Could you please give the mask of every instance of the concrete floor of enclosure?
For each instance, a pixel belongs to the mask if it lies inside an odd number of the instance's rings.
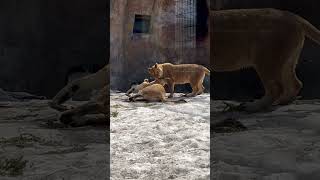
[[[223,110],[225,105],[220,101],[211,101],[211,121],[214,122],[222,118],[227,118],[231,117],[239,121],[249,129],[245,131],[230,133],[217,133],[211,132],[211,145],[212,159],[211,163],[212,167],[211,172],[214,178],[218,180],[233,179],[253,179],[274,180],[278,179],[285,180],[295,180],[304,179],[315,180],[320,178],[320,123],[319,119],[320,115],[320,100],[299,100],[290,105],[279,107],[270,112],[250,114],[228,113],[222,115],[218,115],[219,111]]]

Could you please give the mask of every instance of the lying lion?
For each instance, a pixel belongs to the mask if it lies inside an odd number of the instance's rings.
[[[144,81],[140,84],[135,84],[135,83],[131,85],[130,89],[126,92],[127,97],[128,96],[132,93],[138,93],[138,91],[143,89],[148,86],[155,84],[162,84],[160,85],[165,86],[167,83],[168,79],[157,79],[151,82],[150,83],[148,79],[144,79]]]
[[[148,81],[150,80],[146,79],[140,84],[136,85],[132,85],[130,89],[126,92],[126,95],[129,96],[129,100],[132,101],[136,101],[136,99],[142,97],[142,100],[144,100],[148,102],[160,102],[158,101],[165,102],[186,102],[185,100],[181,99],[177,99],[173,100],[171,99],[167,99],[165,90],[164,85],[168,83],[168,79],[158,79],[154,81],[150,82]],[[131,96],[129,95],[132,93],[136,93],[135,95]]]
[[[192,89],[192,93],[187,94],[186,96],[189,97],[195,96],[203,93],[204,89],[203,84],[203,82],[205,75],[210,75],[210,71],[205,67],[200,65],[194,64],[184,64],[174,65],[170,63],[157,64],[157,62],[155,65],[150,68],[148,68],[148,71],[151,76],[156,79],[167,79],[167,83],[170,89],[170,94],[169,98],[173,97],[175,84],[185,84],[189,83],[191,85]]]
[[[232,10],[210,11],[210,40],[211,64],[214,71],[232,71],[250,67],[254,68],[262,81],[265,91],[265,96],[254,102],[250,102],[243,104],[243,109],[251,112],[255,112],[273,105],[291,103],[301,90],[302,84],[296,75],[295,71],[306,36],[320,45],[320,31],[303,18],[290,12],[271,9],[242,9],[240,10]]]
[[[49,106],[57,110],[62,112],[60,116],[60,121],[66,124],[70,124],[74,126],[79,126],[93,124],[107,124],[108,122],[106,118],[98,118],[92,119],[80,118],[87,114],[103,114],[107,117],[109,117],[109,63],[99,71],[95,73],[73,81],[60,90],[54,98],[49,102]],[[83,92],[87,91],[88,92],[94,90],[94,89],[99,90],[98,96],[92,99],[88,102],[84,104],[77,107],[67,107],[62,104],[68,100],[77,92],[81,90]]]

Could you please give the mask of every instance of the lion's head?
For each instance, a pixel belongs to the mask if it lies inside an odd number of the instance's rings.
[[[163,71],[161,67],[156,63],[155,65],[154,65],[150,68],[148,68],[148,71],[150,75],[154,78],[162,78],[163,76]]]

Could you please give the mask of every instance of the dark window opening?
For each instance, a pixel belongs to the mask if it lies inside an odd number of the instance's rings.
[[[135,15],[134,27],[133,28],[133,33],[150,33],[150,26],[151,16],[147,15]]]
[[[197,40],[200,40],[206,37],[208,32],[208,20],[209,12],[207,2],[206,0],[197,0],[196,3],[196,36]]]

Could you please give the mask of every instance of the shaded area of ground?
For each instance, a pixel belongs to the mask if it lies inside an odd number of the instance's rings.
[[[71,128],[63,126],[55,121],[58,117],[58,113],[48,107],[46,100],[32,100],[27,102],[1,102],[0,111],[0,159],[4,161],[6,159],[10,162],[8,167],[5,162],[0,162],[0,179],[45,179],[49,180],[64,179],[84,180],[95,179],[105,179],[109,176],[107,172],[108,163],[106,155],[108,150],[109,145],[107,144],[106,133],[108,133],[105,128],[91,127]],[[10,173],[14,173],[15,177],[10,177]],[[72,101],[71,104],[79,104]],[[22,170],[20,174],[19,170]]]
[[[210,142],[209,124],[210,116],[210,95],[206,94],[187,99],[187,103],[181,103],[177,104],[171,103],[162,103],[126,102],[127,97],[122,93],[111,93],[111,123],[110,128],[111,158],[111,175],[113,180],[132,179],[142,179],[146,180],[155,179],[175,179],[180,180],[191,179],[205,180],[209,179],[210,172],[209,168]],[[174,94],[178,96],[182,94]]]
[[[320,101],[316,100],[300,100],[288,106],[277,107],[274,111],[254,114],[228,113],[219,113],[225,106],[222,101],[211,101],[211,122],[213,123],[222,119],[231,118],[237,120],[245,126],[248,130],[230,133],[211,133],[211,153],[212,157],[211,162],[213,179],[220,180],[238,179],[287,180],[297,180],[301,179],[316,180],[320,178]]]

